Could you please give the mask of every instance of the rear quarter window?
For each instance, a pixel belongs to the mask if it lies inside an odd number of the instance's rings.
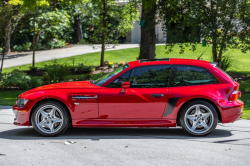
[[[172,69],[170,83],[170,87],[187,86],[197,85],[212,84],[219,83],[219,81],[217,79],[211,72],[204,68],[200,67],[192,66],[178,65],[174,65]]]

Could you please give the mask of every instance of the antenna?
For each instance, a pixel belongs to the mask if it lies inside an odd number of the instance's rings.
[[[208,46],[204,52],[199,56],[197,60],[200,60],[201,57],[208,48],[210,46]]]

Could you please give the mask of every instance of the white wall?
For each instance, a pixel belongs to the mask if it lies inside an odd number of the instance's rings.
[[[131,31],[131,43],[136,44],[136,43],[140,43],[141,35],[141,27],[140,29],[139,21],[137,21],[133,23],[133,29]]]

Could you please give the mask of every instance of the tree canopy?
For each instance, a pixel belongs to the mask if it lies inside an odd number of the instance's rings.
[[[207,42],[212,44],[213,60],[214,62],[218,62],[220,67],[221,64],[222,54],[226,51],[228,46],[241,49],[243,53],[250,50],[250,42],[249,37],[250,33],[250,1],[248,0],[185,0],[181,1],[177,0],[173,1],[171,0],[162,1],[162,3],[160,14],[161,18],[165,24],[165,27],[167,31],[167,53],[171,52],[174,45],[178,44],[180,48],[180,53],[183,53],[185,49],[188,44],[183,44],[188,42],[192,45],[191,49],[194,51],[197,43],[199,43],[201,38]]]

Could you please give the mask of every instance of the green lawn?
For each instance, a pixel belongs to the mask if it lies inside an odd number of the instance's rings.
[[[25,92],[21,90],[19,91],[1,91],[0,94],[0,105],[10,106],[15,104],[16,101],[18,96],[22,93]]]
[[[250,119],[250,93],[248,94],[241,95],[243,96],[240,98],[244,103],[244,107],[243,114],[242,118],[245,119]]]
[[[238,50],[229,49],[225,54],[230,54],[234,59],[234,66],[229,69],[228,71],[230,72],[239,73],[250,76],[250,53],[245,54]],[[169,55],[165,54],[166,51],[165,46],[161,45],[163,46],[157,46],[156,49],[156,58],[180,58],[197,59],[197,57],[207,48],[200,45],[197,46],[197,51],[193,52],[189,50],[191,47],[186,48],[184,54],[179,54],[179,47],[175,46],[173,50]],[[129,48],[131,49],[115,50],[110,50],[105,52],[105,60],[112,62],[118,62],[123,61],[127,62],[136,60],[139,54],[139,48]],[[73,57],[75,59],[75,63],[86,63],[86,65],[91,65],[98,66],[100,63],[100,52],[96,52],[98,53],[92,53],[81,55],[66,58],[58,59],[60,63],[67,63],[72,66],[72,61]],[[15,69],[28,70],[30,65],[23,65],[23,66],[7,68],[3,69],[3,73],[10,72]],[[202,58],[204,60],[210,61],[212,60],[211,55],[212,48],[211,45],[203,55]],[[51,59],[50,61],[40,62],[41,63],[36,63],[36,67],[41,68],[46,64],[51,63]]]

